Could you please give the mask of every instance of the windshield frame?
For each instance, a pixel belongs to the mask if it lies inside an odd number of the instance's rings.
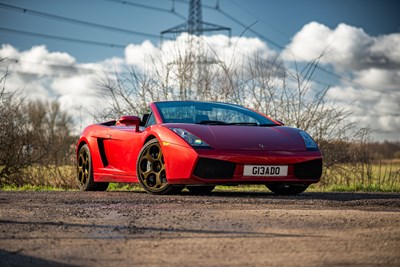
[[[278,126],[282,124],[260,113],[242,106],[228,103],[218,102],[187,101],[160,101],[153,103],[161,120],[160,123],[186,123],[191,124],[214,125],[221,125],[219,126],[228,125],[255,126]],[[208,114],[212,115],[215,108],[223,112],[225,110],[227,113],[232,112],[245,117],[251,118],[251,121],[220,121],[211,119],[207,120],[197,121],[194,117],[194,111],[198,111],[197,115]],[[176,119],[169,117],[172,113],[173,109],[178,107],[187,108],[193,113],[191,117],[189,113],[187,118]],[[170,110],[168,115],[168,109]],[[183,112],[181,115],[186,113]]]

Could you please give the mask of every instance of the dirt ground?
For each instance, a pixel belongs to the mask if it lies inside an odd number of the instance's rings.
[[[292,197],[276,196],[270,193],[238,193],[216,192],[209,196],[196,196],[185,193],[175,196],[155,196],[140,192],[10,192],[0,191],[0,266],[400,266],[400,194],[338,193],[306,193]]]

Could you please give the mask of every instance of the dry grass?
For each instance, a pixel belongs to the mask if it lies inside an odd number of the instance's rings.
[[[365,164],[339,164],[325,170],[320,183],[311,185],[308,191],[362,191],[366,192],[370,191],[379,192],[400,192],[400,160],[393,160],[391,161],[380,161],[369,165]],[[75,166],[71,165],[57,167],[50,167],[32,166],[24,170],[24,179],[21,179],[19,185],[7,186],[2,186],[2,190],[54,190],[58,189],[73,190],[77,189],[75,179],[76,171]],[[269,190],[263,185],[243,185],[239,186],[217,186],[216,191],[262,192]],[[142,190],[139,185],[133,184],[123,184],[111,183],[108,190],[114,191],[135,191]]]
[[[338,164],[326,169],[320,183],[314,186],[316,189],[321,188],[330,190],[349,191],[375,191],[396,192],[400,192],[400,161],[396,160],[387,160],[385,161],[381,161],[370,164],[356,163]]]

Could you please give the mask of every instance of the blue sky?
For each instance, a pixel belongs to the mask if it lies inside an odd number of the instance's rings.
[[[258,21],[252,28],[269,39],[283,46],[287,45],[292,37],[297,32],[306,24],[312,21],[316,21],[334,29],[340,22],[357,27],[361,27],[367,33],[372,36],[396,32],[400,31],[400,17],[398,13],[400,9],[400,2],[396,0],[289,0],[219,0],[220,9],[244,24],[249,25]],[[171,13],[131,6],[107,0],[0,0],[0,3],[4,3],[14,6],[96,23],[156,35],[164,30],[184,22],[183,19]],[[0,27],[88,40],[114,44],[140,43],[149,37],[103,30],[49,19],[42,16],[30,15],[30,12],[14,11],[1,6],[0,11]],[[21,50],[28,49],[34,45],[45,44],[50,51],[65,51],[77,58],[78,62],[93,62],[114,56],[123,55],[123,49],[111,48],[60,41],[0,31],[0,43],[8,43]],[[244,29],[222,13],[211,7],[215,7],[217,0],[203,0],[203,20],[209,22],[232,28],[232,35],[240,35]],[[173,2],[169,0],[130,0],[133,2],[168,10],[172,8]],[[186,17],[188,12],[187,0],[175,0],[175,9],[178,14]],[[249,31],[244,33],[245,36],[255,36]],[[150,38],[151,42],[158,43],[158,38]],[[269,44],[272,48],[277,49],[273,44]]]
[[[298,61],[311,60],[318,56],[325,48],[330,47],[327,56],[322,59],[321,64],[329,73],[318,70],[315,75],[319,82],[331,85],[330,96],[341,104],[354,107],[354,120],[361,120],[363,125],[373,128],[376,140],[400,140],[400,19],[400,1],[394,0],[260,0],[203,0],[203,20],[212,23],[232,28],[232,36],[259,39],[266,46],[253,48],[269,52],[280,53],[286,61],[292,51]],[[188,0],[127,0],[131,5],[119,0],[0,0],[0,57],[6,57],[18,60],[18,64],[10,65],[8,69],[15,72],[8,81],[10,87],[27,88],[32,96],[45,98],[55,96],[62,100],[67,108],[72,108],[71,103],[84,99],[92,104],[99,103],[91,99],[94,93],[79,97],[80,91],[76,90],[74,97],[64,86],[76,86],[89,85],[91,81],[82,76],[60,81],[56,78],[62,75],[54,69],[46,71],[39,69],[49,62],[56,65],[81,66],[97,65],[104,68],[106,61],[123,61],[131,64],[139,60],[134,56],[159,45],[159,32],[185,22],[188,11]],[[103,29],[62,21],[62,17],[97,24],[107,25],[116,29],[131,31],[131,33]],[[98,44],[90,44],[45,38],[39,34],[88,41]],[[38,75],[37,80],[33,81],[23,76],[17,77],[20,70]],[[122,47],[107,47],[99,43],[120,45]],[[245,39],[249,46],[256,43],[250,39]],[[243,25],[252,26],[250,30],[244,31]],[[214,8],[218,2],[220,10]],[[176,13],[169,12],[173,7]],[[225,30],[218,34],[226,34]]]

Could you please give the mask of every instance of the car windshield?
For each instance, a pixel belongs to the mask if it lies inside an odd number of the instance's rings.
[[[169,102],[156,102],[155,104],[161,116],[164,123],[191,123],[213,125],[236,125],[259,126],[277,126],[277,124],[266,117],[253,111],[237,105],[221,103],[207,102],[183,101],[171,101]]]

